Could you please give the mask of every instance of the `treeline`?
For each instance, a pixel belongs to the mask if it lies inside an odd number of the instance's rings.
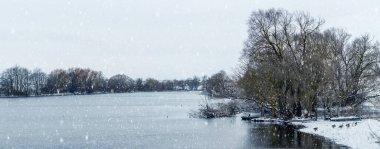
[[[106,93],[117,93],[141,91],[167,91],[190,90],[197,90],[200,88],[201,82],[200,78],[195,76],[185,80],[167,80],[161,81],[151,78],[145,79],[139,78],[135,80],[123,74],[118,74],[108,78],[103,75],[101,71],[95,71],[90,69],[76,68],[71,68],[67,70],[59,69],[54,70],[48,74],[38,69],[31,71],[26,68],[15,66],[5,70],[1,75],[0,80],[0,92],[1,96],[35,96],[55,94],[62,94],[66,93],[77,94]]]

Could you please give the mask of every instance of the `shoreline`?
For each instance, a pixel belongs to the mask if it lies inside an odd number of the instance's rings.
[[[248,120],[257,123],[278,124],[293,128],[297,131],[307,134],[313,135],[330,141],[333,143],[343,147],[343,148],[364,149],[371,149],[380,148],[380,121],[377,119],[349,119],[352,117],[340,117],[339,120],[341,119],[343,121],[318,120],[317,121],[308,119],[295,119],[287,121],[280,120],[276,119],[267,118],[268,122],[264,121],[263,122],[259,121],[255,122],[254,118],[253,120]],[[262,117],[257,119],[263,119]]]
[[[189,90],[190,91],[185,90],[181,90],[175,91],[167,90],[169,91],[145,91],[127,92],[113,92],[115,93],[107,92],[89,93],[80,94],[70,93],[52,94],[46,94],[40,95],[34,96],[36,95],[30,96],[0,96],[0,99],[4,99],[23,98],[39,98],[48,97],[65,96],[77,96],[94,95],[98,95],[115,94],[133,93],[145,93],[162,92],[202,92],[199,90],[195,91]]]
[[[380,143],[379,145],[380,138],[377,137],[380,136],[380,121],[373,119],[365,119],[358,121],[354,121],[338,122],[322,120],[305,122],[292,122],[288,125],[292,125],[298,127],[302,126],[303,127],[297,130],[301,132],[319,136],[330,140],[335,143],[355,149],[359,149],[364,148],[362,149],[380,148]]]

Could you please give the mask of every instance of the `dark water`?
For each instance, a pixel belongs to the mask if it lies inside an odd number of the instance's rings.
[[[338,148],[341,147],[322,138],[298,132],[291,128],[287,128],[277,125],[266,125],[241,121],[239,117],[214,119],[198,119],[189,117],[189,112],[197,109],[204,99],[198,92],[161,92],[159,93],[141,93],[98,95],[53,97],[33,98],[0,99],[0,148],[133,148],[172,149],[170,148],[218,149],[222,148],[231,149],[266,148]]]
[[[334,149],[349,148],[342,145],[336,144],[322,137],[317,136],[309,134],[303,133],[291,126],[287,126],[275,124],[271,125],[251,122],[252,126],[249,129],[249,136],[247,142],[246,148],[305,148],[309,149],[313,148],[320,149],[318,148],[329,149]]]

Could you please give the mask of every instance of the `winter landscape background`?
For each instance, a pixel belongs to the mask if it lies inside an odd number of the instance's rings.
[[[160,1],[84,0],[79,1],[67,0],[51,1],[47,0],[25,1],[3,0],[0,10],[0,148],[290,148],[380,148],[380,87],[380,53],[379,2],[374,0],[356,1],[323,0],[319,1],[282,0],[244,0],[240,1],[224,0],[203,1],[199,0],[186,1],[164,0]]]

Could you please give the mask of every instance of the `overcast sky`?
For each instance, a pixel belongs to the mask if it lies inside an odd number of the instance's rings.
[[[22,0],[2,0],[0,7],[0,71],[12,66],[18,65],[32,69],[37,67],[48,73],[55,68],[84,67],[102,71],[107,77],[119,73],[124,73],[134,78],[141,77],[145,78],[150,77],[161,79],[187,78],[196,75],[210,75],[220,70],[225,70],[230,74],[238,64],[238,60],[245,40],[247,27],[246,22],[251,12],[258,9],[283,8],[291,11],[300,10],[309,12],[312,16],[324,18],[326,22],[325,27],[341,27],[355,36],[367,33],[373,35],[377,41],[380,37],[380,2],[376,0],[318,0],[312,1],[300,0],[163,0]]]

